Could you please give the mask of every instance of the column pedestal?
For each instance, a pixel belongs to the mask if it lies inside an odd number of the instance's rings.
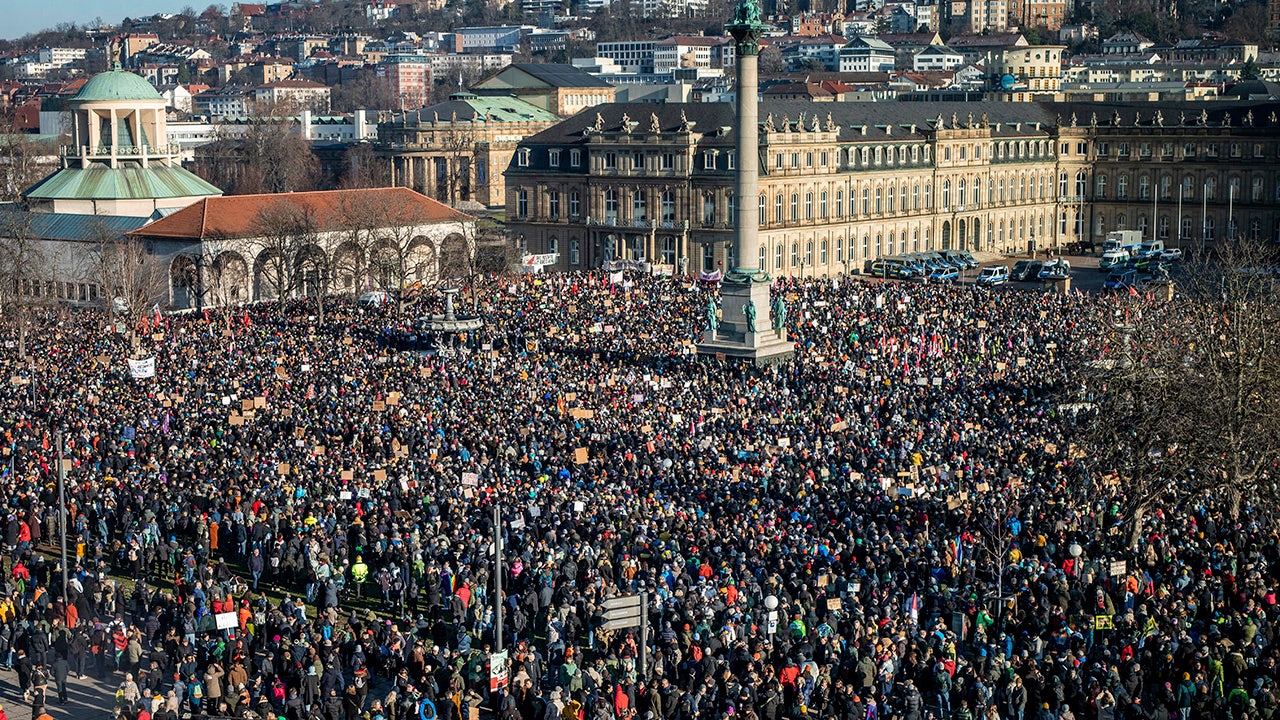
[[[762,364],[772,364],[784,362],[794,356],[794,343],[787,339],[786,329],[773,330],[770,312],[770,284],[766,282],[738,283],[722,282],[720,292],[722,318],[716,332],[705,331],[697,349],[698,355],[711,356],[723,355],[726,360],[736,360]],[[749,300],[756,309],[755,332],[749,330],[745,310]]]

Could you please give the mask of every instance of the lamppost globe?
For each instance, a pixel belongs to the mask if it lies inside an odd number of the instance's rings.
[[[1069,545],[1068,551],[1070,555],[1074,558],[1078,558],[1082,553],[1082,547],[1077,543],[1074,542]]]
[[[777,597],[773,595],[769,595],[764,599],[764,603],[765,607],[769,610],[773,610],[777,608],[779,603]]]

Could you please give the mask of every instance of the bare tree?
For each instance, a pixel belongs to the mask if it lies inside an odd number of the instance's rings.
[[[1182,348],[1169,359],[1178,363],[1192,429],[1185,441],[1199,468],[1212,484],[1224,483],[1232,515],[1237,516],[1242,498],[1260,496],[1269,501],[1277,498],[1274,458],[1280,457],[1280,286],[1275,275],[1280,256],[1273,245],[1241,239],[1220,244],[1212,258],[1192,263],[1182,284],[1183,305]]]
[[[29,135],[20,131],[16,124],[16,108],[9,108],[0,113],[0,201],[14,201],[20,199],[21,193],[52,172],[57,167],[51,162],[57,159],[57,143],[41,142]]]
[[[1086,422],[1097,472],[1118,476],[1110,486],[1136,541],[1148,511],[1156,505],[1208,495],[1227,500],[1231,514],[1238,515],[1243,498],[1280,498],[1274,475],[1274,458],[1280,455],[1280,292],[1274,272],[1280,255],[1261,243],[1240,240],[1221,243],[1213,256],[1192,260],[1176,280],[1177,297],[1167,303],[1150,297],[1127,298],[1119,304],[1113,333],[1101,357],[1091,365],[1085,382],[1095,404]]]
[[[401,205],[388,197],[379,196],[375,199],[361,198],[367,207],[357,215],[353,215],[354,227],[362,227],[366,250],[368,279],[374,286],[395,298],[397,314],[402,313],[408,305],[413,293],[405,291],[416,283],[431,282],[439,276],[439,250],[433,240],[419,233],[425,220],[415,204]]]
[[[195,160],[196,172],[206,180],[232,194],[277,193],[316,190],[321,178],[319,163],[309,145],[288,121],[275,116],[257,117],[246,126],[220,126],[215,132],[215,140],[199,148]]]
[[[90,231],[94,249],[90,259],[89,276],[103,288],[103,308],[105,321],[109,323],[114,319],[123,319],[130,328],[136,328],[144,316],[150,316],[156,307],[167,304],[168,272],[160,258],[148,252],[144,243],[138,238],[113,232],[104,225],[99,224]]]
[[[251,223],[250,237],[244,239],[246,257],[254,257],[260,270],[259,279],[268,286],[258,290],[259,295],[268,295],[280,301],[280,310],[283,314],[284,301],[299,293],[317,296],[318,309],[323,312],[323,297],[330,269],[316,254],[322,252],[317,247],[318,225],[309,208],[284,201],[270,204],[262,208]]]
[[[0,310],[4,324],[16,332],[18,343],[18,355],[25,358],[27,337],[34,321],[34,314],[37,308],[47,302],[47,293],[40,293],[47,265],[41,245],[32,232],[30,214],[23,212],[2,212],[0,216]]]

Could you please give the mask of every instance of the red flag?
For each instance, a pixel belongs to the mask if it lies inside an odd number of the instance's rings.
[[[247,311],[245,310],[242,317],[242,322],[245,327],[249,327],[253,324]]]
[[[1139,294],[1133,286],[1129,286],[1129,288],[1128,288],[1130,296],[1137,297]]]

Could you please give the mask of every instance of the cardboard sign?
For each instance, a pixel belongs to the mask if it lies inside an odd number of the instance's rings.
[[[842,607],[842,599],[838,597],[827,598],[827,602],[826,606],[828,610],[840,610]]]
[[[478,486],[479,478],[478,473],[470,472],[463,472],[461,478],[462,484],[468,486]]]
[[[380,483],[386,481],[386,471],[383,469],[378,469],[373,471],[372,476],[373,480]]]
[[[253,407],[256,409],[261,409],[266,408],[267,404],[265,396],[258,396],[253,399]]]
[[[589,453],[587,448],[577,448],[574,452],[574,462],[579,465],[586,464],[589,460]]]
[[[242,411],[249,411],[254,409],[255,405],[253,399],[245,399],[241,401],[241,407]]]
[[[353,481],[354,477],[354,471],[350,470],[343,470],[340,474],[340,479],[343,481]]]
[[[381,412],[385,410],[385,403],[382,401],[375,401],[373,404],[373,410],[376,412]]]
[[[234,414],[229,417],[229,424],[233,426],[242,426],[246,423],[244,417],[236,414]]]
[[[285,475],[289,474],[291,470],[291,465],[288,463],[280,463],[277,468],[278,474]]]
[[[1125,575],[1127,571],[1127,562],[1122,560],[1120,561],[1111,561],[1109,564],[1109,572],[1110,576],[1117,577]]]

